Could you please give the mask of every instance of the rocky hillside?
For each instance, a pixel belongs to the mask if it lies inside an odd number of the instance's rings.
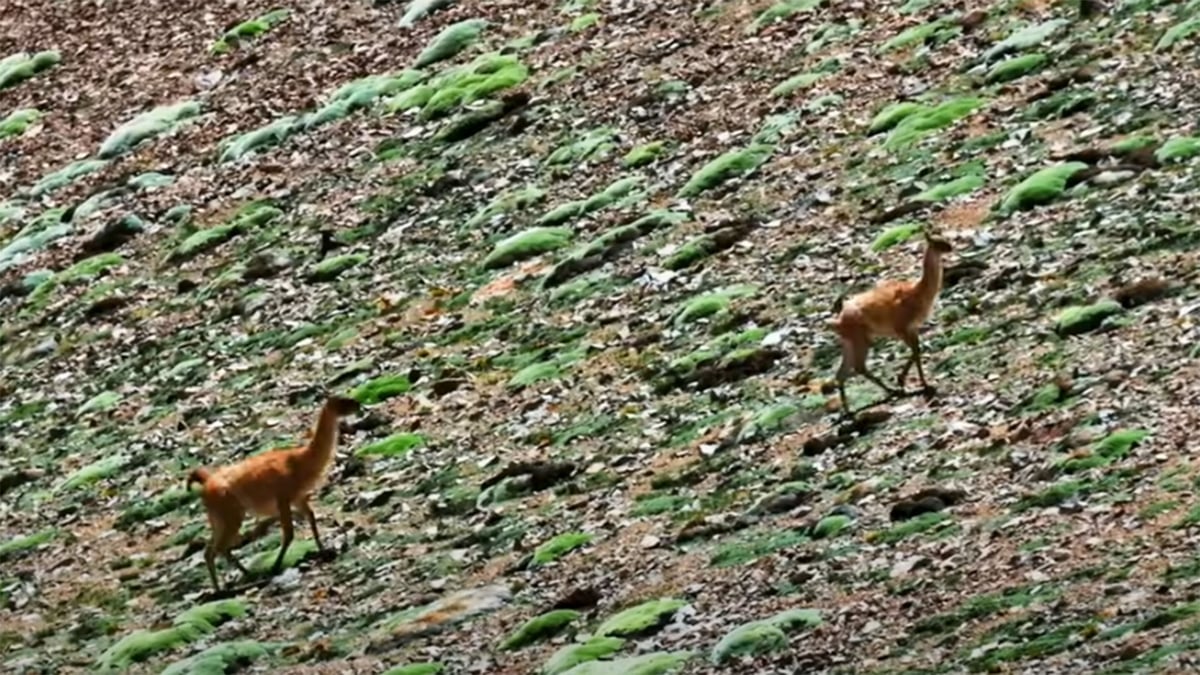
[[[1200,0],[1008,0],[980,5],[951,0],[502,1],[97,2],[8,4],[0,20],[0,660],[6,673],[462,673],[571,675],[693,673],[1183,672],[1200,664],[1200,471],[1189,430],[1200,424],[1197,374]],[[326,394],[355,396],[366,412],[347,419],[330,479],[314,503],[326,556],[300,523],[281,575],[267,573],[280,542],[278,529],[238,550],[252,578],[217,563],[232,592],[213,593],[201,553],[209,528],[187,472],[301,442]],[[917,275],[926,228],[952,241],[943,293],[923,336],[924,367],[938,395],[890,399],[863,377],[850,380],[851,415],[842,415],[832,378],[841,354],[828,325],[836,299],[882,279]],[[893,341],[873,350],[870,364],[890,383],[909,352]]]

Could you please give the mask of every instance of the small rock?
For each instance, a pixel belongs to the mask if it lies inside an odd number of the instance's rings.
[[[641,539],[640,545],[642,549],[650,549],[658,546],[661,541],[659,537],[652,535],[647,535]]]

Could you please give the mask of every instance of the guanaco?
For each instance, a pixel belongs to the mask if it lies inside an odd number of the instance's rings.
[[[240,529],[246,513],[251,512],[267,518],[254,529],[255,536],[260,536],[271,523],[278,519],[282,536],[281,547],[272,567],[273,576],[281,571],[285,554],[293,538],[292,508],[306,518],[319,551],[324,551],[309,498],[323,484],[337,444],[339,418],[360,412],[360,404],[352,399],[332,396],[327,398],[320,412],[315,426],[306,436],[307,442],[299,447],[271,450],[213,471],[202,467],[193,470],[187,478],[186,488],[197,482],[202,488],[201,496],[211,529],[211,536],[205,551],[205,562],[214,587],[219,592],[220,586],[215,567],[216,556],[222,555],[245,576],[249,572],[231,552],[242,540]]]
[[[943,257],[953,249],[946,240],[924,231],[925,247],[921,278],[915,282],[910,280],[885,280],[871,289],[835,303],[834,311],[837,315],[832,324],[842,348],[842,361],[836,376],[843,413],[848,412],[844,382],[855,373],[861,374],[892,396],[904,395],[903,389],[911,368],[915,363],[923,392],[932,393],[923,373],[919,329],[932,313],[935,301],[943,283]],[[898,391],[886,385],[867,369],[866,360],[873,340],[881,337],[899,339],[909,346],[912,354],[897,378]]]

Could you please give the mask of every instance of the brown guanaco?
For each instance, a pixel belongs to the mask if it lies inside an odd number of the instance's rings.
[[[902,395],[905,382],[912,366],[916,365],[923,391],[928,394],[932,391],[926,381],[923,371],[919,334],[919,329],[932,313],[935,301],[943,283],[943,257],[953,249],[946,240],[925,231],[925,247],[921,279],[917,280],[884,280],[871,289],[837,302],[833,309],[837,315],[832,324],[842,348],[842,361],[837,373],[837,382],[843,412],[848,412],[844,382],[855,373],[861,374],[892,396]],[[899,339],[909,346],[912,354],[897,378],[898,391],[886,385],[868,370],[866,361],[873,339],[881,337]]]
[[[202,486],[201,496],[212,532],[205,553],[205,562],[215,589],[220,590],[215,564],[216,556],[222,555],[245,576],[249,572],[231,552],[242,540],[239,530],[248,511],[268,518],[258,524],[254,532],[259,537],[275,519],[280,523],[282,538],[281,547],[272,567],[272,574],[279,574],[287,550],[293,539],[292,508],[306,518],[319,551],[324,551],[309,498],[324,483],[326,471],[332,462],[337,441],[339,418],[360,412],[360,404],[354,399],[332,396],[327,398],[320,412],[315,427],[306,435],[307,443],[297,447],[271,450],[213,471],[202,467],[191,471],[185,483],[189,489],[194,482]]]

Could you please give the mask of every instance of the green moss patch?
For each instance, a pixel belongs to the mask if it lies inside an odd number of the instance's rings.
[[[985,78],[988,83],[1001,83],[1014,80],[1034,72],[1043,67],[1048,60],[1047,54],[1039,53],[1031,53],[1010,58],[995,64],[988,72]]]
[[[1036,602],[1044,602],[1052,600],[1060,594],[1052,587],[1023,587],[997,594],[984,595],[972,598],[953,611],[939,614],[918,621],[912,631],[917,634],[939,634],[951,632],[969,621],[990,617],[1012,610],[1026,607]]]
[[[914,114],[926,111],[928,107],[919,103],[906,101],[888,104],[873,117],[868,128],[868,134],[875,134],[891,130],[905,118]]]
[[[351,393],[351,397],[364,405],[373,405],[385,400],[409,392],[412,387],[411,383],[405,375],[382,375],[362,384]]]
[[[713,664],[721,664],[735,658],[760,655],[785,650],[788,645],[788,633],[804,628],[814,628],[820,626],[823,622],[819,611],[811,609],[799,609],[786,611],[769,618],[750,622],[736,628],[725,635],[711,651],[710,660]]]
[[[867,540],[874,544],[893,544],[916,535],[947,527],[954,524],[949,514],[941,511],[921,514],[915,518],[902,522],[887,529],[869,534]]]
[[[218,162],[224,163],[238,160],[253,153],[282,143],[299,128],[300,117],[290,115],[282,117],[254,130],[222,140],[218,146]]]
[[[885,42],[878,49],[879,53],[883,53],[925,44],[939,44],[947,41],[962,32],[956,16],[948,16],[943,18],[923,24],[912,26],[902,31]]]
[[[853,519],[847,515],[835,514],[823,518],[814,525],[812,529],[812,537],[816,539],[831,538],[835,537],[844,530],[853,524]]]
[[[1200,14],[1179,22],[1167,29],[1157,42],[1155,46],[1156,51],[1169,50],[1200,32]]]
[[[972,172],[954,179],[934,185],[915,196],[912,200],[916,201],[936,203],[974,192],[983,186],[985,182],[985,176],[980,173]]]
[[[355,454],[361,456],[398,457],[406,455],[412,450],[425,444],[425,438],[420,434],[404,432],[395,434],[381,440],[369,444],[359,449]]]
[[[497,197],[464,223],[464,228],[471,229],[490,223],[500,216],[516,213],[537,204],[544,199],[546,192],[536,186],[532,185],[503,193]]]
[[[902,244],[910,240],[922,232],[922,225],[919,223],[904,223],[890,227],[878,235],[872,244],[872,251],[881,252]]]
[[[538,546],[533,553],[532,565],[544,565],[554,561],[573,550],[585,546],[593,540],[593,535],[582,532],[571,532],[558,535]]]
[[[333,91],[326,103],[313,112],[303,116],[297,124],[307,130],[311,130],[343,118],[355,111],[367,108],[386,96],[396,97],[417,87],[427,77],[424,72],[417,70],[404,70],[395,73],[370,75],[353,80]]]
[[[616,135],[615,129],[601,127],[589,131],[557,148],[544,160],[545,164],[552,166],[571,166],[581,162],[591,160],[600,161],[607,157],[613,148],[613,140]]]
[[[624,646],[625,640],[613,637],[593,637],[586,642],[568,645],[559,649],[546,661],[541,670],[541,675],[560,675],[569,671],[576,666],[586,662],[604,659],[614,654]]]
[[[409,28],[415,25],[417,21],[439,10],[450,6],[454,0],[412,0],[408,5],[404,14],[397,25],[402,28]]]
[[[998,208],[1001,213],[1010,213],[1049,203],[1060,196],[1066,189],[1067,182],[1078,172],[1088,168],[1087,164],[1080,162],[1068,162],[1039,170],[1011,189],[1000,203]]]
[[[137,524],[171,513],[196,500],[197,494],[181,488],[173,488],[152,499],[140,499],[121,513],[116,520],[114,526],[120,530],[127,530]]]
[[[482,264],[485,269],[498,269],[528,258],[560,248],[568,244],[573,234],[569,229],[550,227],[535,227],[516,234],[497,243],[492,251],[484,260]]]
[[[0,140],[23,135],[28,127],[36,123],[42,116],[40,111],[35,108],[24,108],[15,110],[11,112],[2,119],[0,119]]]
[[[77,415],[84,415],[95,412],[108,412],[115,408],[121,400],[121,396],[117,392],[109,391],[105,391],[97,394],[81,405],[76,412]]]
[[[232,618],[246,615],[246,605],[239,600],[228,599],[197,606],[178,615],[171,627],[154,631],[140,630],[125,636],[99,656],[95,667],[101,672],[122,671],[161,652],[172,650],[195,641],[214,632],[220,624]]]
[[[892,112],[891,116],[897,119],[884,143],[884,147],[890,150],[895,150],[907,147],[928,135],[946,128],[973,113],[987,102],[981,98],[964,97],[946,101],[935,106],[922,106],[916,110],[899,108]],[[890,123],[891,119],[885,120]]]
[[[602,265],[605,261],[613,258],[630,243],[658,229],[684,222],[690,218],[690,213],[656,209],[628,223],[608,230],[592,240],[575,248],[544,277],[541,286],[546,289],[561,285],[568,280]]]
[[[262,576],[270,574],[275,560],[278,556],[277,546],[281,543],[276,534],[270,538],[271,548],[257,554],[250,559],[246,566],[253,575]],[[302,538],[296,537],[289,546],[285,554],[281,566],[283,570],[293,567],[306,557],[316,552],[317,548],[315,541],[309,538]]]
[[[808,542],[810,538],[807,534],[798,530],[781,530],[779,531],[765,531],[747,535],[740,538],[722,543],[710,557],[710,564],[715,567],[732,567],[748,563],[764,556]]]
[[[290,14],[289,10],[281,8],[272,10],[257,18],[240,23],[227,31],[209,47],[212,54],[225,54],[247,42],[251,41],[268,32],[287,18]]]
[[[831,73],[820,71],[801,73],[790,77],[779,84],[770,91],[771,95],[778,97],[787,97],[800,90],[809,88],[820,80],[828,76]]]
[[[989,61],[1009,53],[1023,51],[1037,46],[1071,24],[1071,20],[1059,18],[1027,26],[1019,29],[984,53],[983,60]]]
[[[724,153],[706,164],[694,174],[678,193],[679,198],[690,198],[712,189],[731,179],[747,176],[768,160],[774,151],[774,146],[769,144],[753,144],[748,147]]]
[[[346,254],[324,260],[313,268],[307,277],[312,281],[325,282],[335,280],[349,270],[361,264],[367,260],[367,256],[362,254]]]
[[[686,601],[670,598],[663,598],[648,601],[626,609],[610,617],[593,631],[596,637],[635,637],[642,636],[655,632],[667,624],[678,610],[687,605]]]
[[[270,646],[251,640],[227,642],[214,645],[192,656],[169,665],[162,671],[160,675],[219,675],[229,672],[233,672],[269,655],[271,651]]]
[[[29,194],[33,197],[41,197],[67,186],[87,175],[103,168],[108,165],[108,161],[97,159],[79,160],[43,176],[39,181],[29,188]]]
[[[177,104],[162,106],[141,114],[117,128],[101,145],[97,155],[101,159],[111,159],[126,153],[140,143],[168,132],[184,121],[200,114],[201,108],[199,103],[192,101],[186,101]]]
[[[1109,435],[1090,449],[1090,453],[1085,455],[1074,453],[1069,457],[1061,461],[1057,465],[1060,470],[1066,473],[1074,473],[1108,465],[1125,457],[1135,445],[1139,443],[1149,436],[1149,432],[1141,429],[1124,429],[1116,431]]]
[[[708,293],[702,294],[688,301],[677,313],[674,319],[675,326],[682,326],[702,318],[708,317],[727,311],[733,301],[753,296],[758,290],[758,286],[747,284],[739,284],[722,288]]]
[[[551,611],[540,615],[529,620],[515,631],[500,644],[498,648],[503,651],[514,651],[558,634],[581,615],[579,611],[565,609]]]
[[[1200,154],[1200,137],[1186,136],[1175,136],[1166,141],[1155,151],[1155,157],[1161,164],[1168,164],[1186,161]]]
[[[72,473],[56,487],[55,492],[61,492],[87,486],[116,474],[130,461],[130,457],[122,454],[114,454],[85,466]]]
[[[437,675],[444,672],[444,665],[437,662],[428,662],[426,663],[409,664],[392,668],[386,671],[383,675]]]
[[[1055,321],[1055,332],[1061,336],[1077,335],[1092,331],[1102,326],[1106,320],[1122,313],[1124,309],[1116,300],[1105,299],[1090,305],[1070,307],[1060,312]]]
[[[0,60],[0,90],[17,85],[58,64],[61,60],[60,54],[56,51],[49,50],[35,53],[31,55],[25,52],[21,52],[13,54]]]
[[[758,14],[745,30],[746,34],[755,34],[766,27],[785,20],[799,13],[811,11],[820,6],[822,0],[779,0]]]
[[[243,206],[227,223],[194,232],[183,240],[169,256],[169,260],[176,262],[186,261],[212,249],[242,233],[254,229],[263,227],[283,215],[281,210],[264,201],[256,201]]]
[[[629,151],[622,159],[623,166],[630,168],[637,168],[653,163],[665,153],[667,148],[665,143],[661,141],[654,141],[636,147]]]
[[[696,655],[688,650],[675,652],[657,652],[605,661],[589,661],[581,664],[568,671],[569,675],[664,675],[677,671]]]
[[[44,544],[51,542],[60,534],[56,528],[47,528],[32,534],[16,536],[0,545],[0,562],[13,559]]]
[[[477,42],[482,33],[489,25],[488,21],[481,19],[468,19],[450,25],[445,28],[433,38],[417,57],[414,63],[414,68],[422,68],[453,57],[466,48]]]
[[[537,226],[550,226],[559,225],[572,219],[585,216],[613,205],[622,200],[627,200],[642,183],[644,179],[640,176],[631,176],[617,180],[598,193],[586,199],[564,203],[552,209],[540,217],[537,222]]]

